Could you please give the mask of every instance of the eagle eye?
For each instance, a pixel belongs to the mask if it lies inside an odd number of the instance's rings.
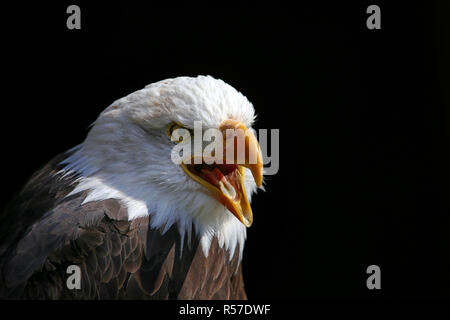
[[[178,123],[173,122],[175,123],[171,123],[168,127],[168,135],[170,140],[175,143],[179,143],[183,141],[187,141],[193,133],[193,130],[184,127]]]

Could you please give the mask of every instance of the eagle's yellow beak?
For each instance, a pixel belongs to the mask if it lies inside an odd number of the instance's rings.
[[[253,219],[252,211],[246,193],[244,185],[245,173],[244,167],[249,168],[258,187],[261,186],[263,175],[263,163],[259,144],[253,132],[237,121],[233,120],[226,120],[219,126],[224,138],[223,145],[223,164],[187,164],[181,163],[182,169],[194,180],[204,186],[231,212],[248,228],[252,223]],[[243,149],[239,147],[238,140],[245,141]],[[234,160],[225,156],[231,151],[234,156]]]

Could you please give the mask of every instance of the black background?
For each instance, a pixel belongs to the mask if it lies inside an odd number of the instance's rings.
[[[253,200],[254,224],[250,229],[243,262],[248,298],[347,298],[450,297],[449,252],[450,237],[447,166],[449,98],[448,6],[443,2],[422,4],[373,2],[381,7],[382,30],[368,30],[366,9],[372,2],[349,4],[319,2],[315,5],[302,3],[297,7],[273,6],[267,7],[159,6],[129,2],[94,4],[79,1],[24,5],[4,12],[7,33],[2,50],[9,53],[3,63],[4,91],[2,99],[2,208],[32,173],[54,156],[83,141],[89,126],[103,109],[116,99],[158,80],[184,75],[210,74],[227,82],[245,94],[254,105],[258,115],[257,128],[280,128],[280,169],[277,175],[267,177],[266,192],[260,192]],[[80,4],[82,15],[82,30],[68,30],[66,9],[69,4]],[[366,268],[373,263],[381,267],[381,290],[368,291]]]

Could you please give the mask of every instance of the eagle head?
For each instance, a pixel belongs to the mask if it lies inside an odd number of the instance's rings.
[[[64,162],[65,170],[79,174],[78,183],[71,194],[89,190],[84,203],[111,198],[118,199],[127,207],[129,220],[149,215],[152,228],[160,228],[164,234],[175,223],[184,241],[185,236],[191,239],[192,230],[200,239],[206,257],[212,238],[216,236],[220,245],[230,249],[230,258],[238,244],[241,254],[246,235],[246,227],[251,225],[253,218],[249,203],[252,195],[262,183],[263,171],[260,148],[251,128],[255,117],[254,108],[244,95],[221,80],[208,76],[181,77],[159,81],[116,101],[103,111],[93,125],[86,138]],[[245,154],[241,161],[227,159],[220,163],[214,151],[212,161],[193,152],[178,163],[173,160],[174,149],[192,142],[209,129],[223,134],[223,158],[230,148],[235,150],[234,154],[239,155],[235,141],[238,132],[245,135],[243,147]],[[205,137],[200,137],[202,151]],[[201,124],[201,131],[195,130],[197,124]],[[254,161],[248,161],[253,156]]]

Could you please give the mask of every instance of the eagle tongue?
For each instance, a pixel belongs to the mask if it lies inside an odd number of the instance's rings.
[[[213,185],[219,188],[220,188],[219,182],[223,179],[224,179],[224,176],[221,171],[216,168],[212,169],[214,170],[202,169],[201,171],[207,181]]]
[[[223,193],[225,195],[231,200],[236,201],[240,198],[236,190],[238,189],[236,185],[236,181],[234,181],[236,178],[235,173],[228,176],[225,176],[218,168],[214,167],[212,170],[204,169],[200,170],[208,182],[220,189]]]

